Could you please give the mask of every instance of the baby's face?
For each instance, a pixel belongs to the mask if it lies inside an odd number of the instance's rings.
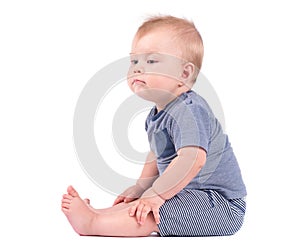
[[[132,45],[131,58],[131,65],[128,74],[128,84],[131,90],[138,95],[143,98],[157,103],[164,98],[172,98],[178,95],[178,86],[181,82],[181,78],[184,62],[181,58],[182,56],[179,46],[170,40],[170,33],[166,30],[159,30],[157,31],[153,31],[143,36],[139,39],[135,38]]]

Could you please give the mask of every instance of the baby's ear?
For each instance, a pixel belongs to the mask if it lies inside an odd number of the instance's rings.
[[[193,63],[189,62],[188,62],[184,64],[182,74],[181,76],[183,81],[186,83],[190,81],[192,81],[195,71],[195,67]]]

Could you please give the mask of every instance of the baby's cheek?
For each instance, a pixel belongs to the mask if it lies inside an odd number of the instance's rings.
[[[132,69],[130,67],[127,74],[127,80],[131,78],[132,79],[134,75],[134,73]]]
[[[161,63],[151,67],[147,68],[146,72],[150,74],[159,75],[163,76],[167,78],[174,78],[178,79],[178,77],[180,74],[181,69],[180,68],[177,64],[173,63]]]

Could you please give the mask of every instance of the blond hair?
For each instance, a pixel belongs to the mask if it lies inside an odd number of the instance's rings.
[[[182,18],[178,18],[173,16],[162,16],[153,16],[147,19],[138,29],[135,37],[138,39],[148,33],[157,29],[166,28],[175,35],[173,39],[179,43],[182,50],[183,59],[194,64],[196,68],[196,77],[200,70],[201,69],[204,51],[202,38],[200,34],[196,28],[193,22]]]

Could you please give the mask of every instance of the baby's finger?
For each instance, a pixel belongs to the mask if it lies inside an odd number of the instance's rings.
[[[85,198],[84,201],[86,204],[90,205],[90,200],[87,198]]]
[[[137,222],[140,223],[142,213],[144,206],[145,205],[140,203],[137,208],[136,213]]]
[[[134,216],[137,210],[137,208],[139,204],[139,202],[138,202],[130,208],[129,209],[129,214],[130,216]]]
[[[124,197],[122,196],[118,196],[115,201],[114,200],[113,206],[118,204],[124,201]]]
[[[152,210],[156,224],[159,224],[160,222],[160,220],[159,209],[155,209],[153,210]]]
[[[124,202],[131,202],[139,198],[139,197],[136,192],[132,192],[130,193],[125,197]]]
[[[129,197],[129,196],[125,198],[124,201],[126,203],[132,202],[132,201],[136,199],[131,197]]]
[[[139,223],[142,225],[144,224],[147,217],[147,216],[151,210],[151,208],[147,206],[144,206],[143,210],[142,210]]]

